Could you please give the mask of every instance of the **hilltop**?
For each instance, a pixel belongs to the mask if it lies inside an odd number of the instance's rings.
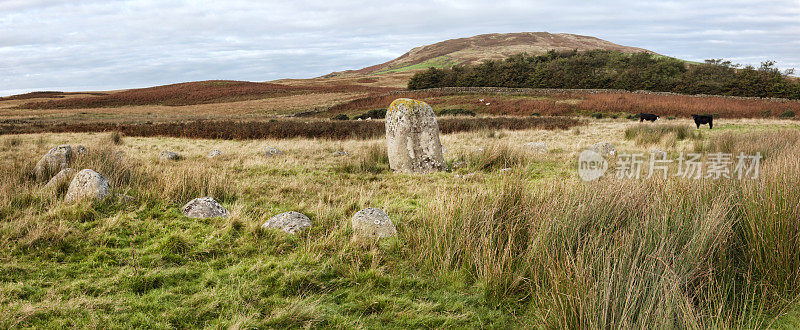
[[[476,64],[486,60],[494,60],[503,59],[519,53],[526,53],[530,55],[538,55],[543,54],[550,50],[575,50],[582,51],[599,49],[619,51],[625,53],[655,53],[645,49],[620,45],[594,37],[564,33],[532,32],[522,32],[520,33],[502,33],[484,34],[466,38],[453,39],[414,48],[397,58],[387,62],[359,69],[332,73],[325,76],[329,78],[344,75],[366,75],[404,72],[432,67],[442,68],[462,64]]]

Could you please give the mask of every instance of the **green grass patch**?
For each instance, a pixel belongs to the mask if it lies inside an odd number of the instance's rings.
[[[460,62],[452,58],[445,56],[438,56],[440,57],[433,58],[421,63],[406,66],[397,68],[389,68],[383,69],[374,73],[375,75],[379,74],[392,73],[431,68],[448,68],[460,64]]]

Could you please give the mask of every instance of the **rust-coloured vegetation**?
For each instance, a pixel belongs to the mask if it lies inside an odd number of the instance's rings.
[[[357,85],[311,86],[300,86],[269,83],[262,83],[239,81],[203,81],[199,82],[182,83],[139,89],[135,89],[104,95],[72,98],[25,103],[19,107],[30,109],[58,109],[91,108],[149,105],[158,105],[177,106],[212,103],[230,102],[293,95],[311,93],[350,92],[360,92],[383,93],[398,89],[396,88],[363,86]]]
[[[77,124],[57,124],[53,123],[33,124],[14,124],[0,125],[0,134],[15,134],[51,132],[55,133],[68,132],[120,132],[127,136],[139,136],[143,137],[158,136],[211,139],[250,139],[303,137],[308,138],[323,138],[340,140],[354,138],[363,139],[381,137],[385,132],[384,122],[379,120],[363,121],[341,121],[315,120],[307,121],[295,119],[265,122],[199,121],[180,123],[130,124],[107,123]],[[440,132],[449,133],[488,129],[522,130],[527,129],[566,129],[582,123],[579,119],[561,117],[497,117],[493,118],[443,118],[439,120]]]
[[[333,114],[344,113],[357,113],[378,108],[384,108],[393,100],[400,97],[408,97],[425,101],[437,111],[446,109],[459,108],[492,115],[502,115],[525,116],[538,114],[543,115],[586,115],[594,113],[602,113],[606,114],[621,113],[636,114],[644,112],[664,116],[687,117],[693,114],[711,114],[726,118],[754,118],[777,117],[788,111],[800,112],[800,102],[790,101],[783,102],[765,99],[748,99],[724,97],[630,93],[586,93],[511,95],[469,93],[456,95],[439,91],[428,91],[424,91],[370,96],[357,99],[331,107],[329,111]]]
[[[408,97],[428,101],[443,94],[442,92],[432,91],[418,91],[420,92],[415,92],[400,94],[394,94],[372,95],[332,106],[328,112],[334,114],[360,112],[387,107],[393,101],[398,98]]]

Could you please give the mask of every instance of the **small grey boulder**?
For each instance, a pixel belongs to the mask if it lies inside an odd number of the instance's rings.
[[[217,149],[214,149],[209,152],[207,157],[209,158],[213,158],[222,155],[222,153],[221,151]]]
[[[35,167],[35,173],[38,180],[42,181],[49,178],[53,175],[69,166],[72,154],[72,148],[68,145],[60,145],[49,150],[37,163]]]
[[[523,144],[525,145],[522,146],[527,150],[537,153],[547,153],[548,151],[546,143],[538,142],[531,142]]]
[[[107,180],[102,174],[90,169],[83,169],[74,176],[70,184],[65,197],[65,203],[72,203],[84,200],[100,201],[110,195],[110,186]]]
[[[228,217],[229,213],[227,209],[220,204],[212,197],[202,197],[200,198],[196,198],[186,204],[182,209],[182,213],[189,218],[201,219],[217,217]]]
[[[261,226],[261,228],[279,229],[289,234],[294,234],[312,225],[311,220],[303,214],[298,212],[291,211],[289,212],[281,213],[272,217]]]
[[[159,153],[159,159],[166,160],[178,160],[181,158],[179,154],[171,151],[168,151],[164,150]]]
[[[351,219],[351,224],[354,231],[354,238],[378,238],[391,237],[397,234],[396,229],[393,223],[386,213],[382,210],[377,208],[366,208],[355,213]]]
[[[273,147],[265,147],[262,151],[263,154],[268,157],[274,157],[272,156],[282,155],[283,153],[281,150]]]

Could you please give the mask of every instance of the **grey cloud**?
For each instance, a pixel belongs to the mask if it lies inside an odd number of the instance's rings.
[[[14,1],[0,1],[0,95],[47,89],[72,90],[129,88],[176,82],[209,79],[233,79],[261,81],[283,78],[315,77],[334,71],[359,68],[389,60],[414,47],[451,38],[466,37],[483,33],[533,31],[565,32],[594,36],[622,44],[646,48],[667,55],[693,60],[724,58],[756,65],[762,60],[775,59],[781,67],[800,67],[800,53],[796,39],[800,34],[800,3],[795,0],[753,2],[747,1],[657,1],[586,3],[579,1],[495,1],[488,5],[483,1],[282,1],[256,2],[239,0],[227,1],[168,1],[146,0],[105,1]]]

